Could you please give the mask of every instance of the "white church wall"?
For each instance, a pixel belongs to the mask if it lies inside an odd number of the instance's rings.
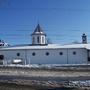
[[[32,38],[32,43],[35,44],[46,44],[46,39],[44,35],[33,35]],[[38,40],[38,36],[39,38],[39,43]],[[33,39],[34,37],[34,41]]]
[[[69,49],[68,52],[68,63],[71,64],[80,64],[87,63],[87,50],[85,49]]]
[[[14,59],[21,59],[23,63],[21,64],[25,64],[26,57],[25,56],[25,51],[23,50],[7,50],[5,51],[0,51],[0,55],[4,55],[4,63],[9,64],[11,64],[12,63]],[[20,53],[20,56],[17,56],[17,53]]]
[[[5,51],[7,50],[0,51],[0,55],[4,55],[4,62],[9,64],[12,63],[12,60],[17,59],[22,59],[22,63],[23,62],[22,64],[79,64],[87,63],[87,50],[85,49],[69,49],[65,48],[67,49],[44,49],[38,50],[40,49],[34,50],[35,49],[29,50],[9,50]],[[17,53],[20,53],[19,57],[18,55],[17,57]],[[74,56],[73,52],[77,52],[76,53]],[[46,55],[46,53],[49,53],[49,55]]]
[[[39,48],[35,49],[34,48],[34,47],[30,49],[31,48],[25,48],[25,47],[24,45],[24,49],[22,45],[19,49],[19,47],[11,48],[13,47],[9,48],[11,47],[7,48],[1,49],[0,50],[1,59],[3,54],[4,58],[4,63],[10,64],[15,59],[22,59],[22,64],[79,64],[88,63],[88,60],[87,59],[90,55],[90,50],[87,54],[87,50],[83,48],[79,48],[77,47],[78,45],[77,43],[77,46],[74,46],[75,48],[70,47],[68,48],[69,47],[65,48],[66,47],[62,48],[64,46],[60,46],[62,47],[57,49],[58,45],[57,48],[55,45],[55,48],[48,48],[51,46],[47,47],[49,46],[44,46],[47,48],[42,48],[42,46],[38,49]],[[37,46],[41,45],[48,44],[46,39],[46,35],[43,31],[39,24],[38,24],[36,28],[32,34],[31,33],[32,39],[32,45],[39,45]],[[82,43],[85,44],[87,43],[87,37],[84,33],[82,37]]]
[[[27,53],[27,57],[30,61],[31,64],[76,64],[87,63],[87,50],[85,49],[57,49],[55,50],[36,50],[28,51]],[[49,54],[47,57],[46,52],[50,53]],[[35,54],[35,56],[32,55],[33,51]],[[60,55],[60,52],[64,53],[62,54],[64,55]],[[73,53],[75,53],[76,52],[75,56]]]
[[[55,50],[28,50],[27,55],[28,60],[29,59],[31,64],[63,64],[67,63],[67,54],[66,50],[61,50],[63,49],[59,50],[57,49]],[[60,55],[60,52],[63,52],[63,55]],[[35,56],[32,55],[32,53],[35,53]],[[49,55],[46,55],[46,53],[49,53]]]

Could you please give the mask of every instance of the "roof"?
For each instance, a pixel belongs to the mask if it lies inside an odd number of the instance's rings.
[[[39,24],[38,24],[33,33],[31,34],[34,35],[38,35],[38,34],[42,35],[46,35]]]
[[[0,48],[0,50],[18,50],[16,49],[20,50],[24,50],[22,49],[26,50],[33,49],[31,50],[36,50],[40,49],[40,50],[44,49],[48,50],[46,49],[73,49],[71,48],[76,49],[81,49],[81,48],[90,50],[90,44],[74,44],[66,45],[52,44],[48,44],[50,45],[42,46],[28,46],[30,45],[24,46],[13,46],[9,47],[11,46],[5,47]]]

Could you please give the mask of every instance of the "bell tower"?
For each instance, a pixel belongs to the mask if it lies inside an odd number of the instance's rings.
[[[46,45],[46,35],[43,31],[39,24],[38,24],[34,31],[31,35],[32,39],[32,45]]]
[[[82,42],[83,44],[87,44],[87,37],[85,33],[82,35]]]

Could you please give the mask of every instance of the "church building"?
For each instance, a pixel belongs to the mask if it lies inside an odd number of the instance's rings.
[[[5,45],[5,43],[1,41],[0,42],[0,64],[3,65],[8,65],[17,64],[24,65],[37,64],[41,65],[42,64],[89,64],[90,62],[90,44],[87,43],[87,37],[84,33],[82,36],[82,43],[80,44],[61,45],[57,44],[48,44],[47,39],[46,41],[46,36],[47,36],[45,32],[43,30],[39,24],[38,24],[34,31],[31,35],[32,43],[28,45],[19,45],[15,46]]]

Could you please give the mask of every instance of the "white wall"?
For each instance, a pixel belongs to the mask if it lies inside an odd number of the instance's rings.
[[[73,64],[73,63],[76,64],[81,63],[79,64],[83,63],[87,63],[87,50],[85,49],[69,49],[68,52],[68,63]],[[74,56],[73,52],[77,52],[76,53]]]
[[[29,58],[30,62],[33,64],[38,64],[36,63],[41,64],[43,63],[44,64],[49,64],[47,63],[52,64],[59,64],[59,63],[63,64],[67,62],[66,50],[64,50],[60,49],[62,50],[55,49],[57,50],[32,50],[32,51],[28,50],[27,54],[27,58]],[[34,56],[32,56],[32,53],[34,52],[37,54]],[[63,55],[59,55],[59,52],[63,52]],[[49,52],[49,54],[47,57],[46,52]]]
[[[87,63],[87,50],[85,49],[54,49],[50,50],[52,49],[42,50],[36,50],[32,49],[34,50],[14,50],[0,51],[0,55],[4,55],[5,59],[6,62],[6,59],[8,63],[11,63],[13,59],[16,59],[21,58],[23,60],[23,64],[30,64],[28,63],[35,64],[68,64],[66,63],[71,64],[76,64]],[[74,50],[76,53],[76,55],[73,55]],[[46,52],[49,52],[49,54],[47,57]],[[61,52],[63,52],[63,55],[58,54]],[[32,55],[33,52],[35,52],[35,56]],[[17,56],[17,53],[20,53],[20,56]]]
[[[46,44],[46,39],[45,35],[33,35],[32,38],[32,44],[42,44]],[[39,37],[39,43],[38,42],[37,38]],[[42,42],[42,38],[43,36],[44,40]],[[33,39],[34,37],[34,41],[33,43]]]
[[[9,64],[15,59],[22,59],[24,65],[26,63],[25,60],[26,59],[25,54],[25,50],[7,50],[5,51],[0,51],[0,55],[4,55],[4,62]],[[20,53],[20,56],[17,56],[17,53]]]

